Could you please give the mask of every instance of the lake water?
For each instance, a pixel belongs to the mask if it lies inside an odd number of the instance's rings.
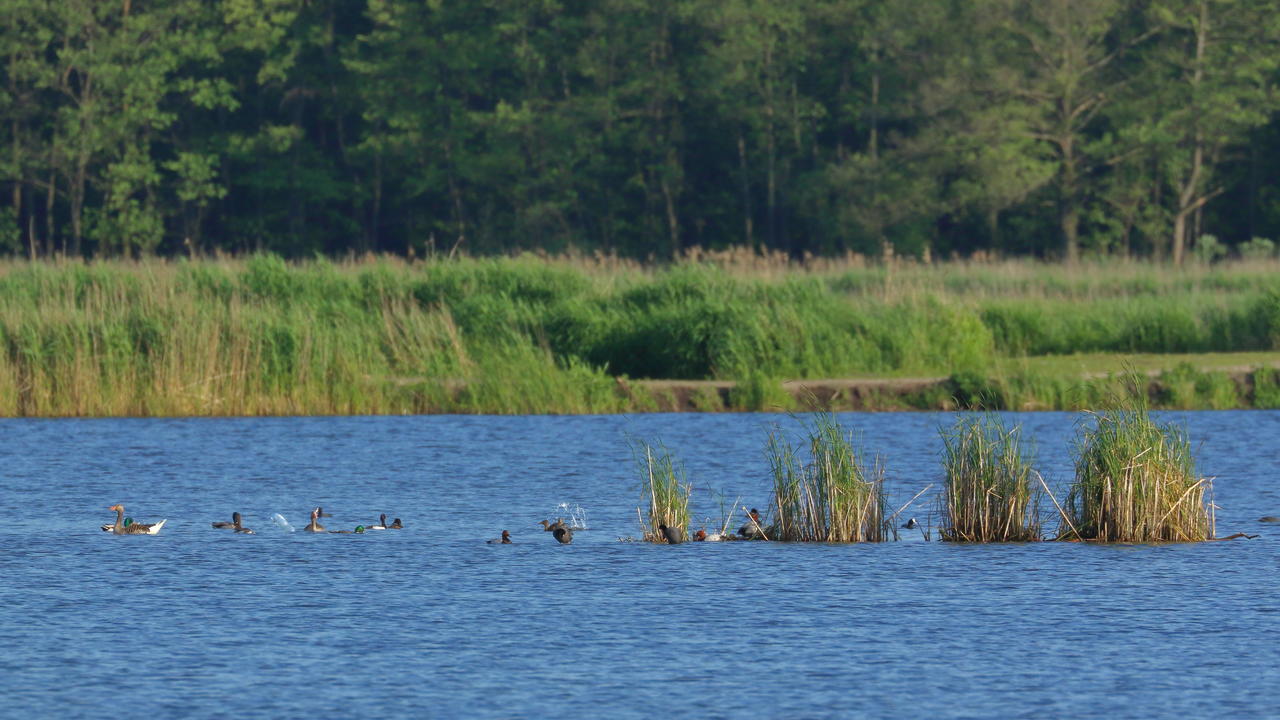
[[[719,501],[766,508],[764,446],[768,423],[797,424],[786,416],[744,414],[547,417],[425,417],[0,421],[0,716],[100,717],[139,713],[161,717],[689,717],[693,718],[1273,716],[1280,712],[1279,528],[1260,524],[1259,515],[1280,515],[1280,412],[1169,413],[1191,432],[1202,474],[1216,476],[1218,533],[1262,533],[1257,540],[1169,546],[1089,546],[1071,543],[961,546],[930,542],[904,529],[901,542],[858,546],[716,543],[661,546],[618,541],[637,534],[638,480],[626,437],[660,439],[684,460],[694,490],[694,518],[719,516]],[[940,477],[938,426],[951,424],[947,413],[840,414],[886,466],[891,493],[902,502]],[[1041,470],[1054,486],[1069,480],[1076,414],[1012,414],[1038,446]],[[403,518],[406,530],[350,535],[295,533],[271,523],[275,512],[300,528],[316,504],[334,516],[323,521],[331,530],[371,523],[381,513]],[[141,522],[169,519],[159,536],[114,536],[99,530],[116,502]],[[564,513],[559,504],[583,509],[589,528],[561,547],[535,522]],[[242,537],[209,526],[235,509],[258,534]],[[924,519],[933,501],[922,499],[904,514]],[[516,544],[486,545],[506,528]]]

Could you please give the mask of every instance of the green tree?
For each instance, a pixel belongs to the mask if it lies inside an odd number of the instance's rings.
[[[1204,205],[1225,190],[1217,171],[1232,146],[1244,143],[1250,130],[1265,124],[1278,107],[1273,85],[1280,59],[1273,46],[1280,37],[1280,3],[1274,0],[1240,3],[1227,0],[1160,0],[1150,8],[1155,20],[1167,28],[1158,46],[1150,53],[1151,69],[1161,80],[1148,100],[1148,119],[1170,192],[1173,222],[1171,244],[1173,263],[1181,264],[1189,243],[1190,220]]]

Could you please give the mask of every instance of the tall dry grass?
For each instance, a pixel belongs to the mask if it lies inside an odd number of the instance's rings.
[[[1214,513],[1206,498],[1212,494],[1212,481],[1197,474],[1186,429],[1174,424],[1154,422],[1142,400],[1133,400],[1117,409],[1090,414],[1088,423],[1080,426],[1074,482],[1068,494],[1060,538],[1111,542],[1184,542],[1210,540],[1215,536]]]
[[[689,500],[692,487],[686,478],[684,468],[667,448],[660,443],[654,444],[637,439],[632,445],[638,468],[642,476],[642,499],[648,503],[647,516],[642,516],[642,535],[645,542],[666,543],[666,539],[660,529],[661,525],[679,530],[683,538],[689,538]],[[637,508],[638,516],[642,512]]]
[[[998,415],[960,416],[952,428],[941,432],[944,445],[943,462],[945,477],[942,499],[942,524],[940,532],[942,540],[965,542],[996,542],[1040,540],[1039,510],[1040,485],[1033,477],[1035,472],[1030,451],[1023,444],[1020,425],[1008,429]]]
[[[851,434],[844,430],[831,413],[816,413],[811,421],[804,423],[807,440],[803,446],[794,445],[778,427],[770,432],[766,453],[773,482],[773,500],[775,523],[764,531],[770,539],[800,542],[882,542],[894,534],[887,517],[883,470],[878,463],[869,466],[855,447]]]

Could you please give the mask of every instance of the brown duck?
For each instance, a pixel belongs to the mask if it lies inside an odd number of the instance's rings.
[[[117,511],[117,518],[115,523],[111,527],[112,534],[141,534],[154,535],[158,534],[164,525],[167,519],[152,524],[132,523],[126,526],[124,523],[124,506],[120,504],[116,504],[107,509]]]
[[[232,518],[232,522],[220,521],[211,522],[212,528],[223,529],[232,529],[235,533],[250,534],[255,534],[253,530],[242,526],[242,520],[240,512],[233,512]]]
[[[310,518],[310,522],[302,529],[307,532],[325,532],[325,528],[319,524],[318,518],[323,514],[322,508],[318,507],[311,511]]]

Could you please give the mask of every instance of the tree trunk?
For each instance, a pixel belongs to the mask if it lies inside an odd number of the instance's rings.
[[[57,179],[56,164],[51,162],[50,166],[46,198],[45,217],[46,233],[44,242],[47,255],[54,252],[54,213],[56,197],[56,185]],[[65,235],[64,244],[61,250],[61,254],[65,255]]]
[[[1185,255],[1185,249],[1188,245],[1187,217],[1203,205],[1204,198],[1198,197],[1204,163],[1204,153],[1205,145],[1204,136],[1197,119],[1194,131],[1191,168],[1185,180],[1179,189],[1178,208],[1175,218],[1172,243],[1174,265],[1181,265]],[[1193,109],[1196,104],[1203,77],[1203,66],[1207,45],[1208,19],[1208,4],[1203,0],[1200,4],[1200,19],[1196,32],[1196,52],[1191,80]]]
[[[1079,212],[1076,182],[1076,161],[1073,151],[1072,138],[1067,138],[1061,145],[1063,152],[1063,163],[1061,172],[1059,206],[1060,226],[1063,238],[1066,261],[1069,265],[1078,263],[1079,255],[1078,233],[1079,229]]]
[[[381,218],[382,192],[383,179],[381,153],[375,153],[372,207],[370,216],[369,241],[376,253],[380,248],[379,229]]]
[[[880,83],[880,75],[878,69],[873,71],[871,80],[870,127],[868,150],[870,158],[874,163],[878,158],[878,126]]]
[[[78,159],[70,194],[70,209],[72,229],[72,242],[70,250],[71,255],[79,257],[81,251],[83,232],[83,207],[87,177],[87,169],[88,159],[82,154]]]
[[[745,241],[747,246],[756,249],[753,233],[752,208],[750,198],[750,190],[747,159],[744,134],[740,131],[738,137],[738,148],[741,179]]]

